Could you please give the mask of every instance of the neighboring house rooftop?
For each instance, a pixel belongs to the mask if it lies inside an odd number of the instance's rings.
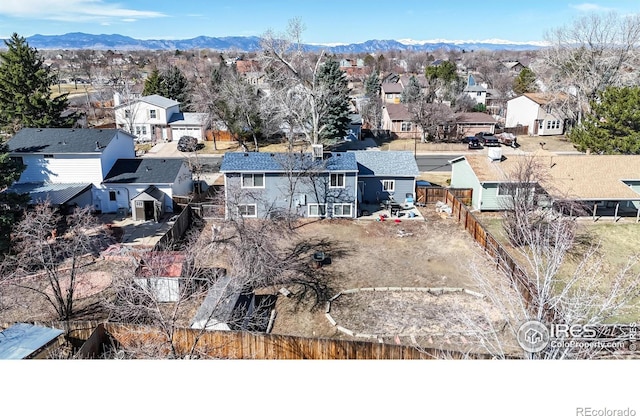
[[[92,183],[57,183],[34,182],[30,183],[15,183],[7,189],[7,192],[14,192],[20,194],[29,194],[31,198],[31,204],[44,203],[47,199],[52,205],[61,205],[66,203],[80,194],[86,191],[92,187]]]
[[[8,148],[10,153],[34,153],[51,154],[74,153],[94,153],[101,152],[111,141],[118,133],[118,129],[79,129],[57,128],[23,128],[14,135],[7,143]],[[129,134],[122,131],[121,132],[130,136]]]
[[[414,118],[408,109],[406,105],[402,104],[391,103],[387,103],[385,106],[391,120],[402,120],[402,121],[406,120],[410,121]]]
[[[540,151],[533,156],[542,170],[541,176],[546,179],[540,183],[553,196],[581,200],[640,200],[640,195],[622,181],[627,180],[640,180],[640,156],[632,155],[559,155],[548,152]],[[470,155],[465,157],[480,182],[503,182],[508,180],[510,172],[514,172],[520,161],[529,156],[514,156],[503,157],[502,161],[493,162],[485,155]]]
[[[404,88],[402,84],[395,82],[397,83],[382,83],[381,85],[381,89],[383,93],[402,93],[402,92]]]
[[[159,95],[155,94],[154,95],[146,96],[141,97],[139,100],[155,106],[163,108],[167,108],[175,106],[180,104],[179,102]]]
[[[483,85],[473,84],[475,85],[470,85],[465,87],[464,90],[464,92],[486,92],[487,90],[488,89],[482,86]]]
[[[64,333],[63,330],[32,325],[24,323],[18,323],[0,332],[0,360],[9,359],[21,359],[28,358]]]
[[[172,158],[163,159],[155,158],[139,158],[135,159],[118,159],[106,176],[103,183],[128,183],[151,184],[169,184],[175,181],[184,163],[184,159]]]
[[[355,157],[358,164],[359,174],[365,176],[394,176],[417,177],[419,174],[419,170],[412,152],[402,151],[352,151]]]
[[[465,112],[456,114],[457,117],[456,120],[459,123],[482,124],[495,124],[496,120],[490,115],[485,113],[479,112]]]
[[[281,153],[249,152],[242,153],[238,152],[227,152],[224,156],[219,172],[272,172],[303,171],[313,169],[319,169],[327,171],[357,171],[358,169],[355,157],[351,152],[343,153],[338,152],[326,153],[323,159],[318,161],[314,160],[311,154],[307,153],[297,154]]]
[[[567,99],[566,95],[560,93],[556,94],[537,92],[539,93],[524,93],[523,95],[533,101],[540,105],[544,105],[549,104],[553,102],[557,99]]]
[[[169,124],[174,125],[199,125],[203,124],[207,117],[207,113],[186,112],[188,113],[176,113],[172,114],[168,122]]]

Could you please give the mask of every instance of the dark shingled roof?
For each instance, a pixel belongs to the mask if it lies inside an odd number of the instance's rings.
[[[285,172],[290,170],[301,171],[318,168],[325,171],[357,171],[357,165],[355,157],[352,153],[347,153],[335,152],[325,154],[324,160],[318,161],[314,161],[310,153],[298,154],[293,154],[293,159],[286,153],[246,152],[247,153],[233,152],[227,152],[224,156],[219,172]]]
[[[153,158],[139,158],[135,159],[118,159],[104,179],[103,183],[128,183],[151,184],[169,184],[175,182],[181,168],[184,163],[184,159],[174,158],[161,159]]]
[[[23,128],[12,137],[7,143],[9,151],[15,153],[45,153],[49,154],[62,153],[99,153],[117,136],[118,129],[79,129],[57,128]],[[98,150],[96,150],[96,143],[100,144]]]

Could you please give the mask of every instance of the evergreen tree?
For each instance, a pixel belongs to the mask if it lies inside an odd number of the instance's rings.
[[[178,67],[174,66],[170,66],[162,75],[161,80],[161,89],[163,93],[162,95],[166,97],[177,101],[181,103],[181,107],[183,110],[189,108],[191,103],[190,96],[190,87],[187,79]]]
[[[0,129],[9,134],[16,132],[23,127],[70,127],[77,119],[76,115],[63,117],[62,113],[68,108],[67,93],[52,98],[51,86],[56,85],[55,76],[44,63],[43,59],[35,48],[31,48],[24,38],[14,33],[10,39],[3,41],[8,49],[0,53]]]
[[[180,102],[182,110],[186,109],[191,105],[190,94],[190,88],[188,80],[176,66],[171,66],[161,74],[156,67],[147,78],[144,85],[143,94],[145,96],[156,94]]]
[[[377,97],[380,95],[380,90],[381,86],[380,79],[377,72],[375,70],[367,77],[364,84],[365,90],[365,95],[370,98]]]
[[[425,70],[425,76],[430,80],[440,80],[444,84],[450,83],[457,80],[457,68],[455,63],[449,61],[445,61],[435,66],[428,66]]]
[[[587,114],[581,125],[571,130],[568,136],[578,150],[602,154],[640,154],[640,111],[640,87],[609,87],[599,94],[597,99],[591,102],[591,113]]]
[[[6,252],[9,246],[11,229],[16,219],[16,215],[13,207],[27,202],[28,197],[4,191],[6,192],[0,192],[0,255]],[[20,176],[24,168],[22,164],[9,157],[8,151],[5,143],[0,143],[0,190],[4,190],[13,184]]]
[[[323,99],[319,102],[325,110],[320,112],[321,116],[319,122],[320,126],[319,137],[321,141],[329,141],[337,139],[341,139],[346,136],[350,120],[349,113],[349,93],[348,82],[345,73],[340,69],[338,61],[329,58],[322,66],[318,74],[318,82]]]
[[[530,69],[525,67],[525,68],[521,70],[514,80],[513,85],[513,91],[517,94],[522,94],[537,91],[537,87],[535,83],[536,79],[536,74]]]
[[[420,84],[415,76],[411,76],[407,84],[403,90],[400,99],[401,103],[408,104],[414,103],[420,99],[422,95],[421,88]]]
[[[159,70],[155,67],[145,80],[144,84],[143,93],[142,91],[143,96],[147,96],[157,94],[161,95],[161,79]]]

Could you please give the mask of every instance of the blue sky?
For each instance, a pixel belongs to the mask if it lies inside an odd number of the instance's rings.
[[[640,2],[636,0],[599,0],[592,2],[553,0],[474,0],[314,0],[131,0],[0,0],[0,37],[7,38],[14,32],[26,37],[36,34],[54,35],[75,32],[98,34],[119,34],[141,39],[185,39],[200,36],[259,36],[269,29],[282,32],[291,18],[298,18],[304,23],[303,43],[356,43],[372,39],[455,40],[476,40],[499,39],[521,42],[543,40],[546,31],[566,24],[584,13],[615,11],[622,15],[640,12]]]

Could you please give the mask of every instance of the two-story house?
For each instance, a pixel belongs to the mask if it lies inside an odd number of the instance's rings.
[[[11,186],[10,191],[30,194],[32,204],[48,200],[55,205],[68,205],[91,206],[96,212],[113,213],[120,211],[132,212],[135,219],[158,218],[154,214],[143,211],[138,216],[135,208],[149,208],[146,204],[136,202],[147,200],[146,193],[155,198],[160,213],[173,212],[173,195],[187,195],[192,189],[191,174],[184,159],[135,159],[134,138],[130,133],[114,129],[23,128],[7,142],[10,156],[25,166],[20,178]]]
[[[566,120],[568,118],[556,103],[564,99],[562,94],[540,93],[525,93],[525,94],[507,101],[507,107],[505,127],[528,126],[528,133],[531,135],[559,135],[564,133]]]
[[[225,153],[220,170],[224,175],[227,216],[239,214],[246,217],[263,218],[283,212],[306,217],[357,218],[363,205],[378,205],[382,202],[392,200],[402,204],[414,200],[415,181],[419,171],[412,153],[401,151],[357,151],[324,153],[317,151],[314,153]]]
[[[120,101],[119,95],[115,94],[114,99],[114,106],[116,126],[121,129],[129,132],[136,137],[136,141],[143,142],[172,141],[186,135],[194,137],[200,141],[204,140],[207,117],[205,113],[180,112],[180,102],[157,95],[145,96],[122,103]]]

